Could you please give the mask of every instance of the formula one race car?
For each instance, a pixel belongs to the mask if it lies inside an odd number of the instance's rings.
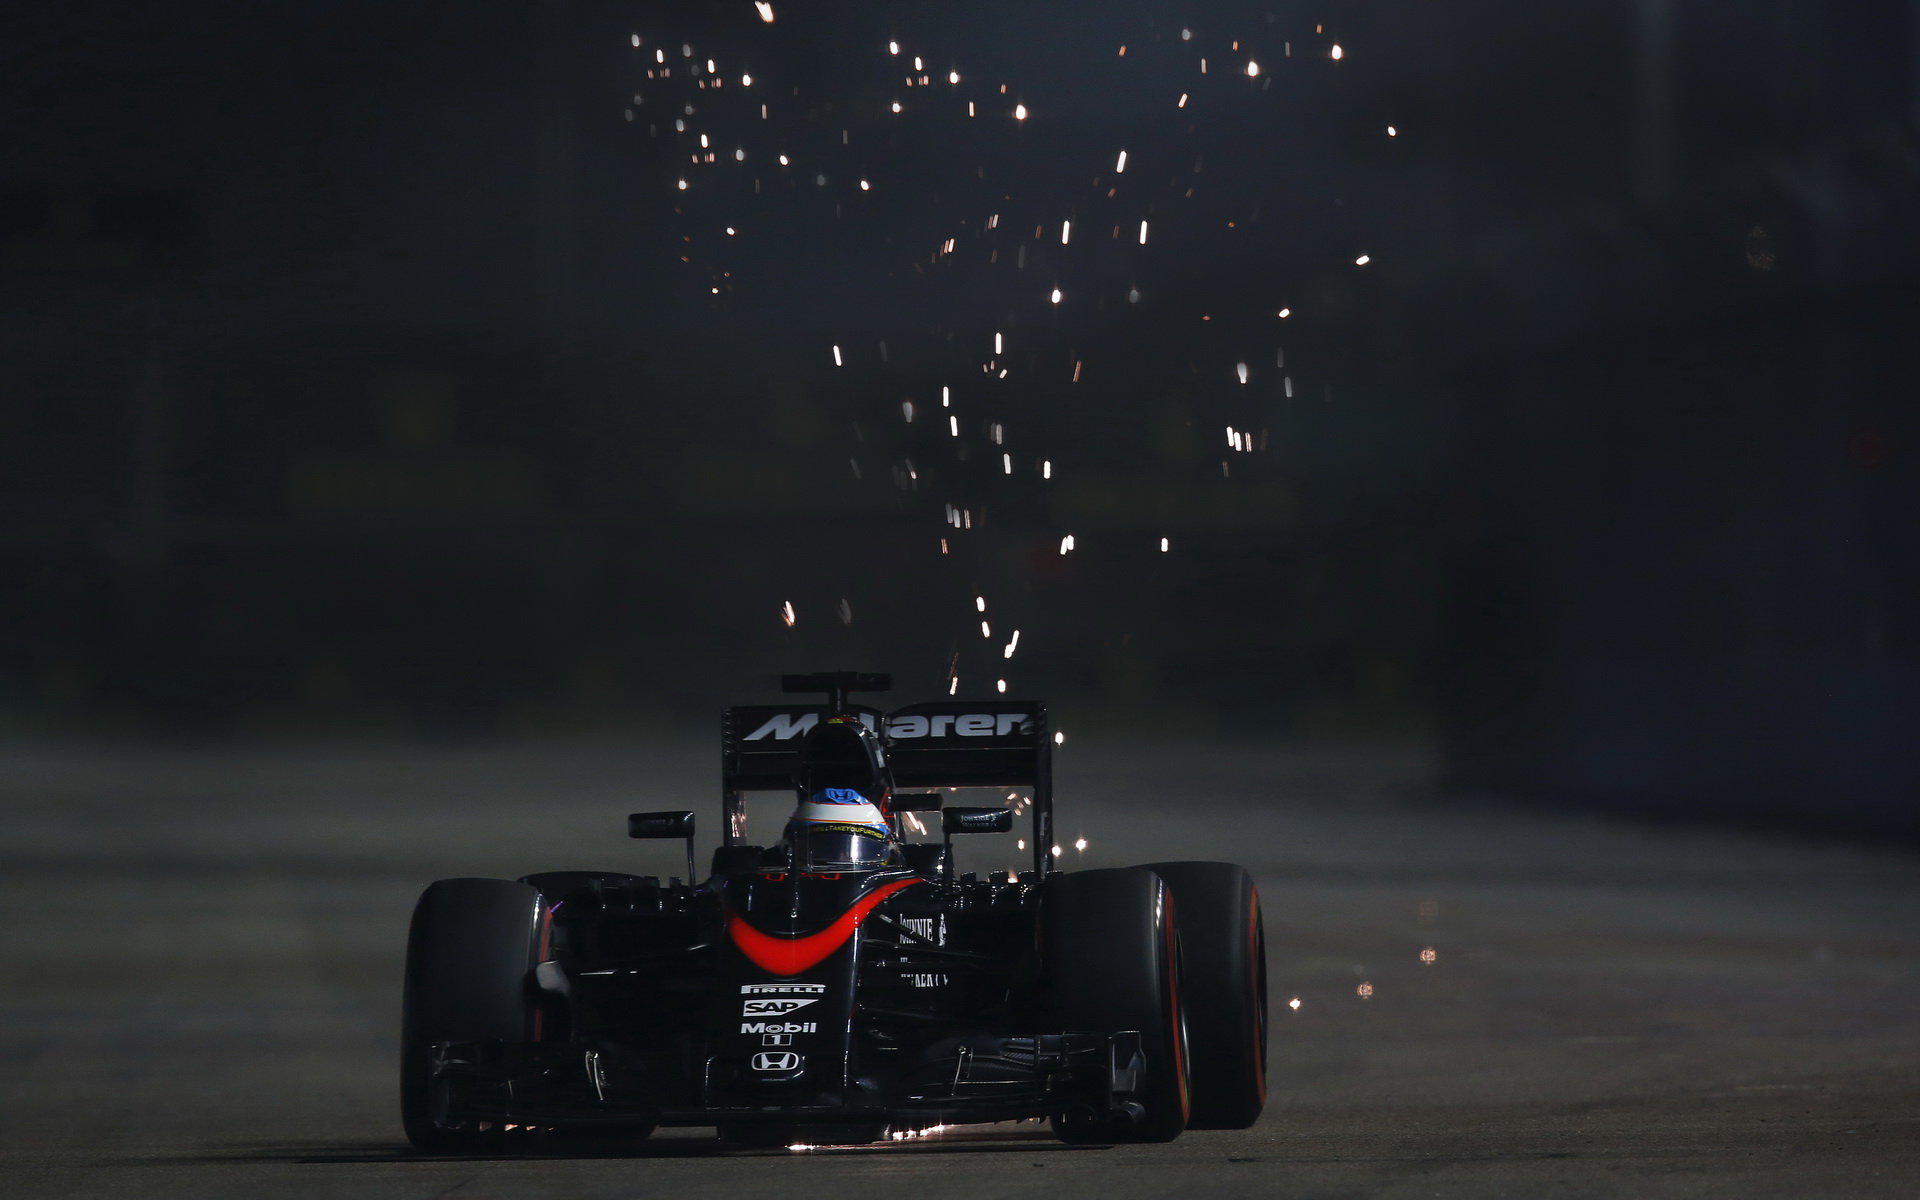
[[[1122,869],[1058,870],[1053,840],[1050,733],[1043,704],[1002,700],[925,702],[886,713],[847,702],[848,692],[887,689],[888,677],[842,673],[783,677],[786,693],[827,693],[827,704],[728,708],[722,719],[723,839],[706,880],[694,882],[693,812],[645,812],[628,818],[632,837],[686,839],[688,880],[560,870],[509,880],[467,878],[436,881],[421,895],[410,925],[402,1033],[401,1098],[406,1136],[420,1150],[495,1152],[539,1136],[643,1137],[658,1126],[712,1126],[732,1145],[860,1143],[940,1125],[1046,1117],[1067,1142],[1168,1141],[1189,1128],[1247,1128],[1264,1106],[1267,1020],[1263,930],[1257,890],[1244,868],[1217,862],[1169,862]],[[1005,807],[944,807],[938,788],[1025,788],[1031,813],[1031,871],[955,876],[952,835],[1010,832],[1015,812]],[[746,792],[785,791],[796,806],[778,845],[744,845]],[[941,840],[911,840],[922,813],[938,813]]]

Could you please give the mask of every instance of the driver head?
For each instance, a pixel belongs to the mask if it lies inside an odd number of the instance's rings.
[[[796,777],[797,807],[787,826],[787,837],[794,847],[796,865],[835,870],[868,869],[884,865],[892,855],[895,840],[887,812],[891,788],[880,739],[854,716],[830,716],[810,731],[800,749],[801,764]]]

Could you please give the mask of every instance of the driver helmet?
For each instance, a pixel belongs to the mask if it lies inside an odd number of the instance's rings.
[[[890,793],[885,765],[877,737],[853,717],[831,717],[810,733],[802,747],[802,766],[797,778],[798,802],[784,835],[793,846],[796,866],[836,870],[869,869],[885,865],[892,856],[896,840],[886,812]]]

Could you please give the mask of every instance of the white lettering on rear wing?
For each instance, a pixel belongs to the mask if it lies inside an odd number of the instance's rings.
[[[906,714],[888,718],[885,731],[891,740],[905,740],[932,737],[1003,737],[1015,734],[1032,734],[1034,728],[1033,713],[1003,712],[994,713]],[[741,739],[747,742],[767,740],[786,741],[803,735],[818,723],[819,713],[776,713]],[[862,723],[873,729],[874,719],[868,714],[861,714]]]

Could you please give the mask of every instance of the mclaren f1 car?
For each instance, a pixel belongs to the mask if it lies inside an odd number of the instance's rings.
[[[686,879],[575,870],[437,881],[425,890],[412,915],[404,988],[400,1081],[403,1124],[411,1144],[427,1152],[495,1152],[543,1137],[642,1138],[660,1126],[711,1126],[730,1145],[857,1143],[952,1124],[1043,1118],[1067,1142],[1168,1141],[1188,1129],[1246,1128],[1265,1100],[1267,1015],[1263,929],[1258,891],[1244,868],[1223,862],[1163,862],[1128,868],[1063,871],[1054,852],[1051,738],[1044,704],[1004,700],[926,702],[887,712],[849,702],[850,692],[886,690],[887,676],[840,673],[783,677],[786,694],[824,694],[825,702],[733,707],[722,714],[721,837],[704,878],[695,869],[692,811],[632,813],[632,837],[686,840]],[[955,871],[953,837],[1012,832],[1015,808],[942,805],[958,789],[1013,789],[1030,823],[1031,868],[980,876]],[[748,795],[783,792],[793,811],[777,844],[746,843]]]

